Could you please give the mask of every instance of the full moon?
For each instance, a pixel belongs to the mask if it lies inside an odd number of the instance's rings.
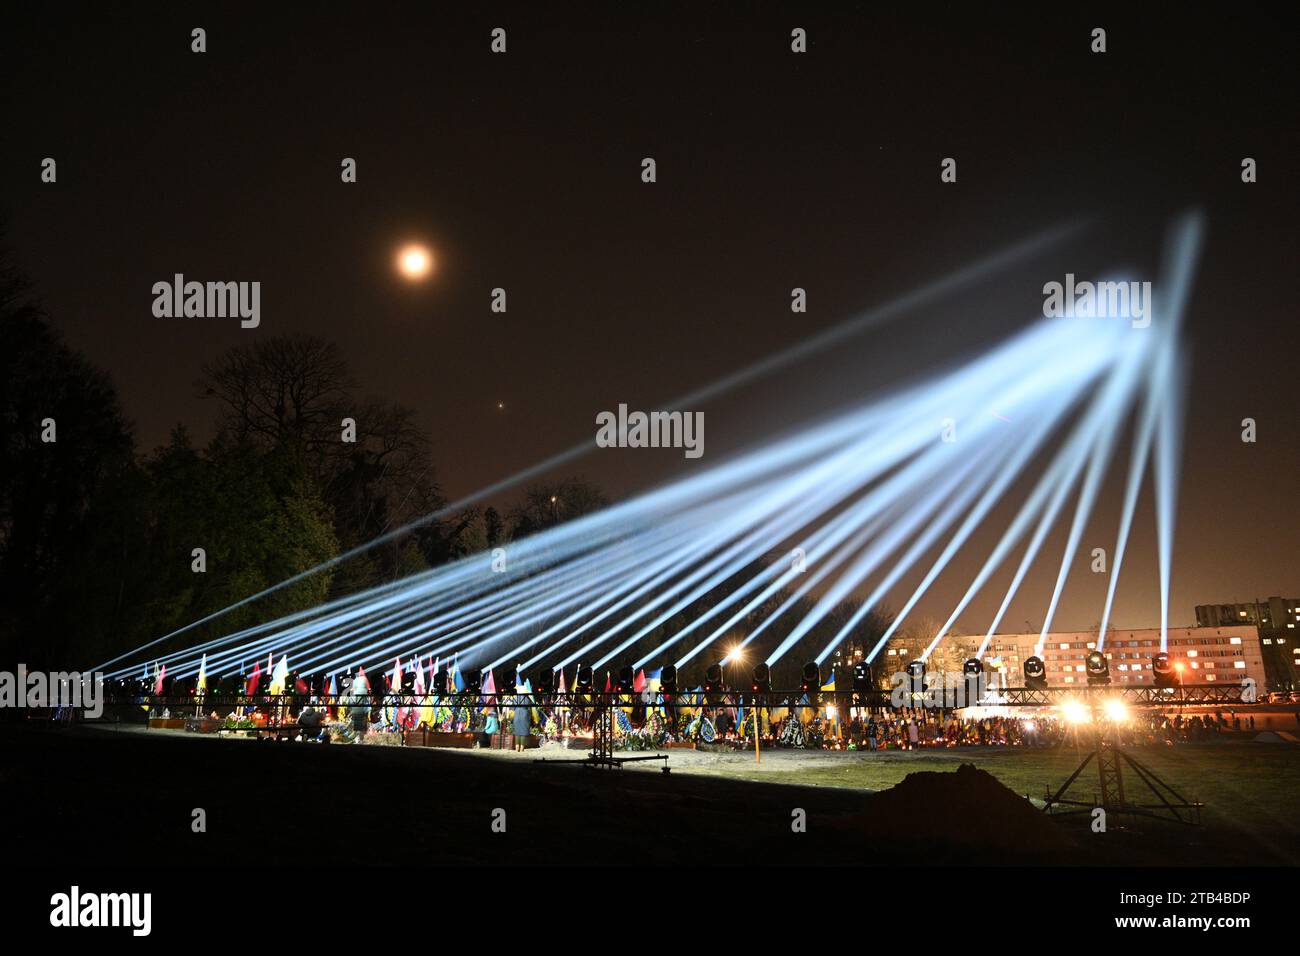
[[[407,278],[413,281],[425,278],[432,269],[432,256],[427,248],[417,245],[410,245],[402,249],[398,255],[397,262],[400,272]]]

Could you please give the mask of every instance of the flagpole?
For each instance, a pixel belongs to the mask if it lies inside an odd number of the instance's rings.
[[[754,712],[754,728],[755,742],[756,764],[761,764],[760,738],[759,708],[755,701]]]

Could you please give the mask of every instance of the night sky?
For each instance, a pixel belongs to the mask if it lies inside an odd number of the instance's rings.
[[[1300,432],[1296,295],[1296,35],[1275,5],[1234,4],[1215,19],[1172,5],[1162,17],[1123,10],[997,12],[988,5],[828,5],[815,11],[740,4],[640,5],[314,5],[54,5],[4,17],[2,178],[8,247],[67,340],[112,374],[143,451],[162,443],[178,421],[206,439],[216,413],[193,385],[203,362],[256,336],[306,332],[338,342],[364,389],[419,410],[445,494],[461,496],[594,435],[594,414],[622,403],[647,410],[1000,248],[1065,222],[1090,222],[1076,238],[957,296],[701,408],[707,416],[705,457],[689,462],[677,450],[597,450],[573,467],[618,499],[709,465],[830,409],[867,400],[877,389],[953,366],[1041,316],[1043,282],[1128,265],[1152,278],[1168,220],[1193,205],[1205,211],[1209,236],[1186,324],[1193,360],[1170,623],[1191,624],[1194,604],[1300,593]],[[150,286],[179,272],[195,280],[262,281],[262,326],[242,331],[237,320],[154,318]],[[1114,619],[1122,629],[1158,623],[1153,517],[1149,489],[1143,495]],[[930,593],[920,610],[944,618],[1013,511],[1000,508],[991,527]],[[1106,582],[1080,561],[1056,619],[1057,629],[1086,628],[1098,619]],[[1055,534],[1004,626],[1041,621],[1064,535]],[[1080,548],[1113,546],[1128,440]],[[405,240],[428,242],[439,260],[434,280],[413,286],[394,275],[392,256]],[[958,621],[963,630],[982,630],[1002,597],[1002,574]],[[510,297],[505,316],[489,311],[490,290],[501,285]],[[792,287],[808,289],[809,314],[790,313]],[[939,161],[958,159],[958,183],[940,184]],[[790,53],[791,28],[808,30],[809,53]],[[40,160],[57,158],[58,183],[40,183]],[[1108,53],[1088,51],[1094,26],[1107,28]],[[358,183],[340,183],[342,158],[357,158]],[[1240,161],[1256,158],[1260,182],[1241,183]],[[508,30],[508,53],[492,55],[489,32]],[[1258,443],[1240,442],[1240,421],[1258,420]],[[208,52],[190,52],[190,30],[206,28]],[[657,159],[658,183],[640,182],[644,156]]]

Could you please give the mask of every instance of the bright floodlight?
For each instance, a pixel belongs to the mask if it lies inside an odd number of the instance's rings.
[[[412,245],[404,248],[400,253],[398,259],[398,266],[403,275],[409,279],[414,280],[422,279],[430,272],[432,265],[432,256],[426,248],[418,245]]]
[[[1076,724],[1087,723],[1090,719],[1090,715],[1088,709],[1081,703],[1075,700],[1071,700],[1063,703],[1061,707],[1062,714],[1066,721]]]
[[[1128,717],[1128,710],[1123,700],[1116,698],[1110,698],[1104,702],[1104,711],[1107,719],[1113,723],[1123,723],[1127,721]]]

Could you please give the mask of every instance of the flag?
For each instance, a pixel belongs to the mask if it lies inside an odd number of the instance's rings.
[[[154,689],[154,695],[160,695],[163,693],[163,688],[165,677],[165,664],[157,671]]]
[[[259,663],[255,661],[254,669],[247,681],[245,687],[245,695],[251,697],[255,695],[261,674]]]
[[[413,720],[413,723],[422,723],[430,727],[434,724],[433,715],[433,709],[431,701],[427,694],[427,688],[424,680],[423,671],[417,659],[415,673],[414,693],[422,699],[417,714],[418,720]]]
[[[646,687],[646,694],[650,702],[653,702],[662,689],[661,677],[662,673],[662,667],[651,671],[647,676]]]
[[[399,657],[396,657],[394,668],[390,677],[389,690],[390,694],[401,694],[403,689],[403,672]],[[397,726],[404,726],[407,708],[399,705],[393,708],[386,708],[386,714],[391,722]]]
[[[357,674],[354,680],[352,688],[353,694],[368,694],[370,691],[370,685],[363,668],[358,666]]]
[[[453,685],[455,692],[459,693],[463,691],[466,686],[461,672],[457,663],[453,662]]]
[[[268,690],[271,696],[275,696],[284,693],[286,683],[288,677],[287,658],[287,654],[282,656],[281,660],[274,668],[271,674],[270,682]]]
[[[559,675],[557,692],[560,694],[565,694],[567,693],[565,681],[565,677],[563,668],[559,668]]]
[[[611,692],[612,687],[611,682],[610,673],[607,669],[606,676],[606,683],[604,692],[607,694]]]
[[[326,708],[328,715],[333,719],[335,711],[332,705],[337,692],[335,680],[335,676],[331,673],[325,686],[325,694],[330,703]]]
[[[821,691],[835,691],[835,678],[833,670],[832,672],[829,681],[821,686]]]
[[[206,654],[202,655],[198,676],[196,682],[196,696],[200,696],[206,693]]]
[[[632,688],[634,692],[639,694],[647,689],[647,677],[643,668],[637,672]]]

